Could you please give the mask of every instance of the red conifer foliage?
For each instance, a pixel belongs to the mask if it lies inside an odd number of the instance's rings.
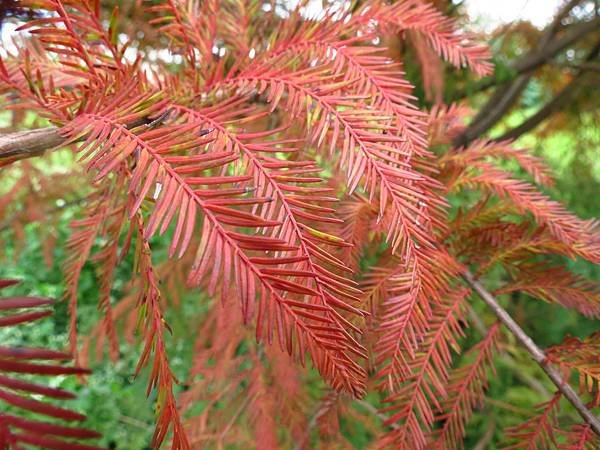
[[[0,400],[4,403],[0,417],[0,447],[10,449],[17,449],[32,445],[41,448],[72,450],[102,450],[98,447],[83,444],[82,441],[100,437],[97,432],[83,428],[56,423],[56,419],[65,422],[83,421],[87,417],[72,410],[43,401],[49,399],[65,401],[74,398],[73,394],[62,389],[22,379],[24,374],[47,376],[79,375],[89,373],[87,369],[63,365],[58,362],[71,359],[71,354],[40,348],[29,348],[6,346],[0,346]],[[48,298],[21,296],[0,297],[0,309],[3,313],[0,319],[0,327],[8,327],[33,322],[51,315],[52,311],[48,307],[54,302]],[[0,280],[0,289],[17,284],[17,280]],[[20,410],[36,414],[36,419],[22,418]]]
[[[475,297],[462,277],[469,267],[479,276],[501,267],[509,281],[494,293],[521,291],[596,318],[600,316],[599,286],[538,259],[550,253],[600,262],[600,236],[596,222],[579,219],[539,189],[553,180],[542,160],[506,141],[476,140],[461,148],[448,145],[460,130],[461,105],[438,105],[430,112],[418,108],[402,65],[380,42],[393,34],[414,43],[432,94],[443,88],[442,61],[482,76],[492,73],[489,50],[425,0],[331,3],[317,19],[306,18],[302,5],[283,13],[275,2],[237,1],[162,0],[149,2],[144,26],[168,40],[168,61],[150,57],[162,40],[134,43],[135,37],[122,34],[118,8],[106,16],[100,0],[23,0],[38,15],[19,28],[24,42],[19,54],[0,59],[0,98],[16,110],[31,110],[55,126],[0,145],[0,164],[7,173],[25,166],[24,157],[39,156],[45,150],[68,147],[77,158],[78,176],[87,186],[82,217],[73,223],[65,269],[72,355],[78,355],[77,312],[79,275],[87,260],[97,265],[102,321],[92,333],[116,360],[120,348],[117,324],[125,322],[125,338],[131,338],[136,319],[143,344],[137,371],[150,367],[148,394],[157,390],[157,424],[152,444],[155,449],[168,442],[175,450],[230,445],[263,448],[308,448],[313,428],[329,443],[341,438],[337,415],[368,421],[349,404],[373,390],[382,398],[379,410],[367,403],[383,423],[375,426],[375,448],[414,449],[460,447],[473,410],[484,400],[488,374],[503,338],[499,324],[493,324],[479,343],[464,349],[470,303]],[[207,313],[199,320],[188,389],[178,399],[173,388],[178,383],[167,356],[167,310],[178,286],[206,294]],[[593,445],[597,424],[592,421],[561,431],[555,416],[561,391],[541,407],[541,414],[508,432],[515,448],[573,441],[572,449]],[[579,374],[582,394],[598,401],[597,335],[582,342],[569,340],[547,352],[550,363]],[[132,294],[113,306],[109,298],[116,268],[130,251],[136,256]],[[316,404],[302,388],[310,364],[328,385]],[[449,219],[448,197],[468,189],[473,196],[472,208]],[[151,239],[168,235],[170,261],[153,260]],[[47,428],[8,417],[4,422],[43,434]],[[515,161],[531,181],[503,169],[505,160]],[[189,413],[199,400],[208,403],[200,415]],[[18,182],[8,198],[16,198],[27,183]],[[11,371],[25,363],[11,360],[4,365]],[[275,424],[287,428],[285,437],[273,431]],[[48,415],[65,418],[63,410],[48,410]],[[100,236],[104,243],[98,252],[93,245]],[[366,268],[361,264],[365,255],[374,263]],[[289,366],[286,353],[298,364]]]

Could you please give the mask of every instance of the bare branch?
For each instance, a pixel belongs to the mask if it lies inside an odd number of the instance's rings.
[[[590,31],[591,25],[580,27],[579,24],[569,27],[568,31],[562,39],[555,41],[550,47],[549,45],[554,35],[559,31],[561,22],[581,0],[571,0],[558,12],[552,22],[546,27],[537,47],[519,58],[509,62],[508,67],[513,69],[515,77],[529,71],[534,70],[546,63],[559,52],[571,44]],[[473,89],[459,93],[451,101],[456,101],[478,92],[481,92],[495,86],[506,84],[506,80],[501,80],[494,78],[489,78],[484,80]]]
[[[532,357],[541,367],[558,389],[577,411],[586,423],[590,425],[593,430],[596,434],[600,435],[600,420],[589,410],[575,391],[562,376],[560,372],[554,366],[549,363],[545,354],[514,320],[502,306],[498,302],[494,296],[478,281],[474,277],[468,270],[462,275],[466,282],[472,287],[499,319],[513,334],[521,345],[529,352]]]
[[[532,74],[522,74],[512,83],[505,87],[501,87],[495,92],[465,131],[454,139],[454,145],[457,147],[462,147],[467,145],[475,139],[481,136],[486,132],[505,115],[519,97],[531,79]]]
[[[569,101],[579,86],[582,75],[577,76],[569,83],[553,98],[532,116],[519,125],[511,129],[493,140],[497,141],[513,140],[532,130],[550,116],[550,115],[559,110]]]
[[[561,109],[572,97],[575,93],[586,73],[586,69],[582,67],[572,80],[551,100],[547,103],[536,113],[520,125],[510,130],[494,140],[499,141],[518,138],[521,135],[530,131],[536,127],[548,117],[555,112]],[[589,53],[582,64],[593,62],[596,60],[600,52],[600,40]]]
[[[39,129],[22,131],[3,135],[0,135],[0,160],[7,158],[15,160],[23,159],[42,155],[46,150],[55,148],[66,142],[66,138],[60,135],[59,128],[53,127],[49,127]]]
[[[500,359],[514,371],[515,376],[521,380],[525,384],[540,395],[544,397],[550,396],[550,393],[539,380],[527,373],[521,371],[517,369],[518,363],[504,350],[500,350],[498,353]],[[468,305],[467,311],[470,319],[479,333],[482,335],[486,335],[488,333],[488,329],[482,319],[473,308],[471,305]]]
[[[562,38],[554,40],[549,40],[547,44],[537,49],[530,53],[525,57],[519,59],[508,66],[520,73],[528,72],[537,68],[548,61],[554,56],[584,36],[600,27],[600,17],[595,19],[574,25],[568,30]]]
[[[600,26],[600,17],[570,26],[563,36],[556,39],[552,39],[559,27],[560,21],[569,10],[565,9],[559,13],[551,24],[547,28],[536,48],[521,58],[508,65],[518,74],[516,79],[499,87],[482,108],[465,131],[455,138],[454,143],[456,147],[466,146],[471,141],[481,136],[502,118],[520,96],[533,75],[533,71],[542,65],[551,61],[554,56],[569,46],[596,29]],[[495,84],[494,79],[490,83]]]
[[[22,131],[0,135],[0,167],[6,160],[14,161],[43,155],[48,150],[53,150],[58,148],[67,142],[67,138],[63,137],[60,133],[60,129],[56,127],[48,127],[38,129]],[[142,118],[125,125],[128,130],[144,124],[148,126],[152,125],[148,118]],[[85,139],[83,135],[78,141]]]

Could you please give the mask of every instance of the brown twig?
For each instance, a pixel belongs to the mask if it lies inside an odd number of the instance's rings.
[[[454,139],[454,146],[459,147],[465,146],[491,129],[510,109],[528,84],[533,75],[533,71],[544,64],[550,62],[556,55],[600,26],[600,18],[596,18],[570,26],[560,38],[554,38],[560,27],[560,22],[579,1],[571,1],[557,15],[553,21],[545,30],[536,48],[522,57],[508,65],[518,75],[515,79],[500,86],[481,109],[468,127]],[[494,80],[490,81],[494,84]]]
[[[513,128],[494,140],[499,141],[510,140],[515,139],[524,134],[530,131],[536,127],[552,114],[566,105],[581,85],[581,82],[584,78],[586,74],[586,69],[582,67],[578,73],[574,77],[560,92],[533,115],[518,126]],[[584,63],[590,63],[597,59],[600,49],[600,40],[586,57]]]
[[[582,77],[581,73],[565,86],[561,91],[534,114],[519,125],[511,129],[494,139],[494,141],[498,141],[513,140],[530,131],[535,128],[552,114],[562,108],[571,98],[578,88]]]
[[[53,127],[48,127],[39,129],[22,131],[0,135],[0,159],[10,158],[15,160],[28,158],[42,155],[47,150],[55,148],[65,143],[68,140],[59,133],[59,128]]]
[[[21,131],[0,135],[0,166],[6,160],[10,160],[14,161],[33,157],[40,156],[47,151],[59,148],[67,142],[69,139],[61,135],[59,127],[47,127],[38,129]],[[130,123],[125,124],[126,128],[131,129],[145,124],[150,126],[157,122],[144,117]],[[78,141],[84,140],[86,136],[82,136]]]
[[[356,402],[358,404],[371,414],[379,418],[382,422],[386,422],[390,419],[387,415],[381,412],[373,405],[366,401],[361,399],[357,399]],[[400,427],[397,423],[392,423],[388,426],[393,429],[399,429]]]
[[[541,367],[562,394],[572,405],[583,419],[592,429],[596,434],[600,435],[600,420],[589,410],[575,391],[562,376],[558,369],[551,365],[547,359],[545,354],[514,320],[502,306],[498,302],[494,296],[478,281],[475,278],[471,272],[467,271],[462,274],[465,280],[483,300],[499,319],[513,334],[521,345],[529,352],[531,356]]]
[[[568,34],[555,45],[545,53],[545,57],[540,58],[540,49],[547,45],[559,29],[562,21],[582,0],[569,0],[556,15],[553,20],[545,29],[537,47],[519,58],[509,62],[507,67],[512,69],[515,77],[528,71],[532,71],[550,60],[556,54],[549,54],[552,50],[556,52],[560,51],[570,44],[574,38],[578,39],[577,33]],[[473,88],[459,93],[454,96],[451,101],[454,102],[476,93],[481,92],[493,87],[507,83],[508,81],[496,78],[488,78],[483,80]],[[578,29],[586,34],[589,31]],[[503,32],[506,33],[511,26]],[[571,29],[575,28],[572,25]]]
[[[486,429],[483,435],[473,448],[473,450],[484,450],[489,447],[490,443],[491,443],[495,433],[496,425],[494,418],[489,419],[487,424]]]

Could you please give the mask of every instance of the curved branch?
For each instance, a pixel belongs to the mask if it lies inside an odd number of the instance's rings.
[[[59,148],[69,140],[62,135],[60,128],[51,126],[43,128],[21,131],[0,135],[0,167],[8,162],[13,162],[19,160],[43,155],[48,150],[54,150]],[[140,118],[126,125],[126,129],[130,129],[145,124],[152,127],[155,121],[151,122],[146,118]],[[88,135],[84,135],[75,140],[71,139],[71,142],[79,142],[86,139]]]
[[[569,83],[553,98],[534,114],[519,125],[509,130],[498,137],[492,140],[496,141],[513,140],[530,131],[535,128],[552,114],[564,106],[571,98],[579,86],[579,82],[582,78],[582,74],[577,76]]]
[[[514,320],[505,309],[501,306],[493,295],[483,287],[481,283],[477,281],[471,272],[465,271],[462,276],[465,280],[483,300],[490,308],[505,326],[512,332],[522,346],[529,352],[531,356],[541,367],[558,389],[577,411],[583,419],[593,430],[596,434],[600,435],[600,420],[589,410],[573,388],[568,384],[568,380],[564,379],[559,370],[549,363],[545,354],[537,345]]]
[[[535,128],[549,116],[564,106],[571,98],[579,86],[581,81],[586,74],[586,70],[584,64],[594,62],[600,52],[600,40],[585,59],[579,71],[571,81],[551,100],[547,103],[535,114],[521,124],[505,133],[501,136],[493,140],[499,141],[517,138],[523,134],[528,132]]]
[[[466,130],[454,139],[454,145],[457,147],[464,147],[477,138],[483,135],[496,123],[502,118],[520,96],[532,77],[532,73],[520,75],[513,83],[507,86],[499,88],[490,98],[487,103],[476,116]]]
[[[456,147],[466,146],[471,141],[481,136],[496,124],[510,109],[514,103],[519,97],[533,75],[533,71],[549,61],[557,54],[589,33],[597,29],[600,24],[600,17],[571,26],[561,38],[552,39],[555,33],[562,14],[559,14],[541,38],[536,48],[521,58],[508,65],[519,75],[512,81],[501,85],[482,108],[465,131],[455,138],[454,143]],[[491,80],[492,86],[495,81]]]
[[[513,60],[508,63],[508,67],[514,71],[516,76],[520,75],[528,71],[534,70],[546,63],[558,53],[598,26],[597,21],[593,20],[579,24],[573,25],[566,27],[567,31],[563,38],[552,41],[552,37],[560,28],[560,23],[581,0],[571,0],[556,16],[552,23],[546,27],[538,46],[519,58]],[[503,79],[493,78],[494,77],[483,80],[470,90],[459,92],[452,98],[452,102],[460,100],[470,95],[487,90],[492,87],[505,84],[507,81]]]
[[[524,73],[535,69],[545,63],[555,55],[565,49],[570,45],[574,43],[584,36],[600,27],[600,17],[575,25],[566,32],[562,38],[554,40],[549,40],[547,44],[539,48],[530,53],[525,57],[520,59],[509,65],[514,70],[518,73]]]
[[[59,128],[55,127],[48,127],[39,129],[22,131],[0,135],[0,160],[9,158],[13,160],[23,159],[42,155],[45,151],[59,146],[68,140],[60,134]]]

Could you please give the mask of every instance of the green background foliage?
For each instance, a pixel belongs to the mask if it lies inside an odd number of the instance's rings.
[[[94,373],[84,381],[71,377],[58,378],[60,387],[76,391],[79,397],[69,403],[73,408],[88,415],[86,426],[103,434],[102,444],[112,448],[132,450],[147,449],[153,432],[155,416],[153,397],[146,397],[147,369],[137,378],[133,376],[141,347],[123,342],[119,362],[113,363],[107,358],[89,361]],[[0,332],[2,345],[13,344],[64,348],[68,338],[68,314],[65,302],[60,301],[64,293],[64,246],[70,232],[69,223],[80,214],[79,205],[65,206],[56,204],[57,225],[51,232],[57,240],[52,263],[49,267],[41,256],[45,235],[36,223],[25,226],[25,246],[17,251],[11,228],[0,229],[0,245],[4,246],[4,258],[0,263],[0,278],[19,278],[23,283],[6,291],[58,298],[53,316],[41,322]],[[556,176],[556,185],[549,193],[583,218],[599,217],[600,211],[600,163],[600,128],[597,115],[573,111],[577,125],[545,130],[544,134],[527,134],[516,143],[531,148],[550,163]],[[535,405],[547,400],[554,389],[541,370],[509,336],[502,357],[497,358],[497,377],[492,377],[486,403],[472,418],[465,443],[466,448],[475,448],[485,434],[494,433],[494,442],[502,441],[502,429],[517,425],[527,418]],[[545,347],[561,342],[567,334],[584,338],[598,329],[600,324],[575,312],[522,295],[502,298],[503,304],[539,345]],[[199,292],[187,292],[178,306],[167,309],[167,320],[173,330],[168,342],[171,365],[179,379],[184,380],[193,357],[194,317],[207,311],[209,300]],[[88,262],[84,267],[79,286],[79,331],[84,337],[102,316],[97,308],[98,286],[94,265]],[[531,82],[520,103],[492,132],[492,136],[522,122],[549,99],[544,85]],[[340,429],[355,448],[367,448],[372,438],[370,430],[344,421]],[[133,261],[118,266],[111,296],[114,303],[127,294]],[[458,76],[446,79],[447,98],[453,98],[457,92],[473,92],[478,82]],[[34,163],[46,171],[55,171],[74,161],[65,151]],[[570,269],[591,279],[600,279],[600,268],[584,261],[568,261]],[[167,259],[169,236],[152,240],[153,255],[158,261]],[[494,77],[502,79],[512,77],[502,57],[497,57]],[[481,302],[473,302],[474,309],[488,326],[495,320]],[[578,418],[569,405],[563,402],[560,413],[566,423],[576,423]],[[416,94],[424,98],[417,72],[408,70],[408,74],[417,85]],[[323,383],[315,376],[309,379],[316,399]],[[6,192],[14,180],[0,178],[0,193]],[[474,343],[480,338],[479,330],[471,329],[466,337]],[[469,99],[475,109],[485,96],[479,95]],[[518,53],[518,39],[504,56]],[[457,198],[451,206],[456,209],[466,205]],[[194,412],[199,412],[205,405],[199,404]],[[494,286],[494,274],[487,281]],[[183,382],[177,389],[187,389]],[[590,91],[581,95],[595,95]],[[1,223],[11,218],[0,218]],[[376,400],[368,396],[366,401]]]

